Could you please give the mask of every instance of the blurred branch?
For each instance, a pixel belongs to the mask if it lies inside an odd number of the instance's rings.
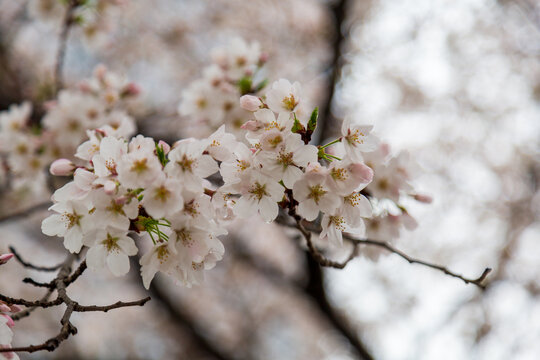
[[[46,201],[48,202],[41,203],[20,211],[0,217],[0,223],[4,222],[11,221],[19,220],[20,218],[24,218],[31,215],[35,213],[49,208],[52,204],[50,201]]]
[[[328,81],[327,94],[321,106],[321,118],[318,136],[315,137],[319,142],[333,135],[336,121],[332,113],[332,102],[334,98],[335,90],[340,76],[342,65],[342,49],[346,41],[346,35],[343,29],[346,18],[345,12],[348,7],[348,0],[339,0],[329,5],[329,10],[333,16],[334,24],[334,38],[332,44],[332,55],[329,67],[330,75]]]
[[[81,0],[68,0],[65,15],[63,19],[61,31],[60,30],[59,42],[56,56],[54,72],[55,94],[63,87],[63,78],[62,73],[66,50],[67,45],[67,41],[71,27],[75,21],[74,16],[74,12],[80,4]]]
[[[236,359],[228,355],[205,337],[204,333],[199,330],[196,325],[195,322],[184,307],[176,301],[175,302],[171,301],[162,287],[158,285],[156,281],[153,281],[150,287],[149,291],[154,301],[159,303],[159,308],[164,309],[169,315],[175,324],[180,328],[189,332],[192,338],[192,344],[214,358],[222,360]],[[131,258],[131,262],[132,268],[137,270],[137,274],[140,272],[139,255]]]
[[[28,315],[31,311],[38,307],[43,308],[65,304],[66,308],[60,322],[62,326],[58,334],[39,345],[32,345],[20,347],[8,348],[0,348],[0,352],[33,352],[45,350],[52,351],[56,349],[64,340],[68,339],[70,335],[75,335],[78,329],[69,321],[74,312],[86,312],[95,311],[106,312],[110,310],[125,307],[138,306],[142,306],[150,300],[150,296],[137,301],[125,302],[120,301],[110,305],[105,306],[89,305],[81,305],[69,297],[67,293],[67,287],[83,272],[87,264],[83,261],[76,271],[72,274],[72,266],[78,256],[70,253],[63,262],[57,275],[48,285],[49,291],[41,300],[33,301],[8,297],[0,294],[0,300],[10,305],[23,305],[29,307],[23,317]],[[58,291],[56,299],[52,301],[47,300],[54,290]],[[32,265],[25,262],[26,266],[35,269],[39,269],[44,267]]]

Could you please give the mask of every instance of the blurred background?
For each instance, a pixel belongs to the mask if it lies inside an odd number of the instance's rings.
[[[188,290],[159,275],[151,289],[152,301],[143,308],[128,308],[106,313],[78,313],[71,319],[80,332],[52,353],[21,354],[21,359],[389,359],[540,359],[540,197],[537,186],[540,175],[540,4],[535,0],[346,0],[336,1],[290,0],[214,1],[126,0],[88,14],[91,21],[71,32],[67,44],[65,73],[68,86],[90,76],[95,65],[102,63],[140,85],[143,93],[131,109],[140,131],[155,138],[181,136],[184,122],[176,113],[182,90],[210,63],[210,48],[224,45],[235,36],[258,42],[269,57],[265,75],[271,82],[282,77],[301,82],[313,103],[321,107],[320,139],[339,134],[341,120],[347,115],[353,122],[373,124],[378,137],[389,143],[393,151],[407,150],[418,164],[415,189],[433,197],[433,204],[405,204],[420,225],[415,231],[402,233],[395,246],[412,256],[438,263],[466,276],[477,277],[485,267],[494,268],[485,291],[425,267],[412,265],[392,254],[383,254],[375,261],[361,255],[342,270],[318,268],[301,248],[295,232],[254,220],[235,222],[224,240],[226,256],[207,276],[204,284]],[[59,1],[34,0],[24,1],[0,0],[0,111],[26,99],[40,105],[48,96],[63,11]],[[5,192],[0,194],[0,253],[13,245],[30,260],[48,265],[60,262],[65,257],[61,239],[42,236],[39,225],[47,212],[39,211],[23,217],[8,216],[50,197],[46,192],[20,202]],[[87,271],[70,291],[81,303],[104,304],[146,296],[135,263],[129,277],[119,278]],[[56,333],[61,309],[40,309],[16,325],[13,346],[39,343]],[[50,275],[25,269],[11,261],[0,272],[0,291],[17,297],[38,298],[43,292],[20,282],[26,276],[45,281]]]

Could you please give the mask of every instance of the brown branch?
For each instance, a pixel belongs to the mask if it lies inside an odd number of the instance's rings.
[[[345,261],[341,262],[337,262],[329,259],[322,255],[316,248],[312,242],[311,238],[312,234],[303,226],[301,218],[295,216],[296,223],[296,227],[303,235],[306,241],[308,248],[308,250],[312,257],[316,260],[318,264],[324,267],[330,267],[339,269],[343,269],[352,259],[356,257],[357,253],[357,244],[353,242],[353,249],[351,253]]]
[[[82,274],[87,268],[86,260],[83,260],[80,264],[78,268],[65,280],[66,286],[67,286],[77,280],[79,276],[83,275]]]
[[[418,264],[438,270],[449,276],[460,279],[467,284],[474,284],[483,290],[487,287],[483,283],[492,270],[491,268],[485,268],[481,275],[476,278],[469,278],[456,273],[441,265],[411,257],[402,251],[383,241],[368,239],[357,239],[344,232],[343,238],[347,240],[353,245],[367,245],[380,247],[403,258],[412,264]],[[341,263],[335,262],[324,257],[313,245],[311,241],[311,232],[320,233],[321,229],[317,227],[313,226],[308,229],[301,223],[302,219],[297,215],[293,214],[296,224],[291,224],[282,219],[278,218],[277,220],[280,224],[297,228],[305,236],[308,246],[309,252],[318,263],[322,266],[326,266],[338,268],[343,268],[355,255],[356,246],[346,262]]]
[[[17,321],[30,315],[34,310],[38,308],[38,306],[32,306],[23,311],[21,311],[10,316],[15,321]],[[54,289],[49,289],[46,293],[40,300],[42,302],[47,302],[47,301],[50,297],[54,291]]]
[[[87,306],[82,305],[75,303],[73,311],[78,312],[88,312],[92,311],[107,312],[111,310],[123,307],[138,306],[142,306],[152,299],[150,296],[145,298],[137,301],[127,302],[123,302],[119,301],[113,304],[105,306],[91,305]]]
[[[67,45],[67,41],[71,27],[74,22],[74,13],[75,9],[79,6],[79,0],[69,0],[67,4],[67,8],[64,17],[60,34],[59,39],[59,43],[56,56],[56,61],[54,71],[54,78],[55,90],[54,94],[56,95],[63,86],[63,82],[62,71],[65,58],[65,54]]]
[[[188,332],[191,336],[192,340],[192,344],[196,346],[212,357],[221,360],[235,359],[226,353],[226,352],[210,341],[205,337],[204,333],[198,329],[190,313],[176,301],[172,301],[167,295],[164,289],[154,280],[151,285],[149,290],[153,299],[159,302],[159,308],[166,311],[176,326]],[[140,273],[140,264],[136,260],[140,259],[140,255],[138,253],[136,257],[131,258],[131,264],[134,270],[139,270],[134,273]],[[137,279],[140,283],[140,278]]]
[[[66,259],[61,265],[57,277],[47,284],[38,283],[32,280],[26,280],[34,285],[39,284],[39,286],[45,285],[49,287],[49,291],[41,300],[33,301],[22,299],[11,298],[0,294],[0,300],[8,304],[12,304],[23,305],[29,307],[24,314],[18,317],[17,319],[28,316],[36,307],[45,308],[62,304],[66,304],[66,308],[60,322],[62,326],[58,334],[42,343],[43,344],[11,348],[0,348],[0,352],[28,352],[30,353],[44,350],[53,351],[64,341],[77,333],[77,329],[70,321],[72,314],[76,312],[100,311],[105,312],[114,309],[133,306],[142,306],[151,299],[148,297],[137,301],[125,302],[120,301],[110,305],[105,306],[89,305],[81,305],[77,302],[69,297],[67,293],[67,287],[72,283],[83,273],[86,268],[86,263],[84,260],[72,274],[72,266],[78,255],[69,254]],[[54,290],[58,292],[55,300],[51,301],[47,301]],[[31,268],[36,268],[32,264]]]
[[[336,87],[339,80],[342,66],[342,49],[345,44],[347,35],[343,28],[346,18],[346,10],[348,7],[348,0],[339,0],[328,6],[333,18],[334,28],[333,26],[334,37],[332,43],[332,56],[329,67],[330,76],[328,80],[328,91],[322,106],[321,107],[321,115],[319,123],[317,135],[315,138],[318,142],[324,141],[328,137],[332,136],[335,132],[335,124],[336,120],[332,113],[332,104],[334,97]]]
[[[468,278],[456,273],[441,265],[414,258],[397,249],[386,242],[382,241],[366,239],[357,239],[343,233],[344,238],[351,242],[352,244],[361,245],[370,245],[383,248],[397,255],[406,260],[411,264],[418,264],[438,270],[449,276],[460,279],[467,284],[473,284],[482,289],[486,289],[486,285],[482,284],[492,270],[491,268],[485,268],[481,275],[477,278]]]

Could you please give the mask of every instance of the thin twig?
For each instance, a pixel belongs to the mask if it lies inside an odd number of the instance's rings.
[[[23,305],[29,307],[24,315],[18,318],[26,316],[33,310],[38,307],[45,308],[56,305],[65,304],[66,308],[60,322],[62,326],[57,335],[38,345],[31,345],[22,347],[10,348],[0,348],[0,352],[28,352],[30,353],[43,350],[52,351],[56,349],[64,340],[77,333],[77,329],[70,321],[72,314],[76,312],[100,311],[105,312],[114,309],[133,306],[142,306],[151,299],[148,297],[137,301],[129,302],[117,302],[113,304],[105,306],[89,305],[81,305],[77,302],[69,297],[67,293],[67,287],[72,283],[83,273],[86,268],[86,263],[84,260],[72,274],[72,266],[78,255],[69,254],[66,259],[62,264],[56,278],[46,285],[50,290],[41,300],[33,301],[8,297],[0,294],[0,300],[8,304]],[[57,298],[52,301],[46,301],[55,289],[57,292]],[[42,284],[31,280],[26,281],[35,284]],[[32,268],[37,268],[30,264]]]
[[[23,311],[21,311],[15,314],[11,315],[11,318],[15,321],[17,321],[30,315],[34,310],[38,308],[38,306],[32,306],[34,307],[30,307]],[[49,289],[46,293],[40,300],[41,301],[46,303],[54,291],[54,289]]]
[[[481,275],[477,278],[469,278],[454,272],[444,266],[433,263],[412,257],[384,241],[368,239],[357,239],[346,233],[343,233],[343,238],[347,240],[353,245],[367,245],[380,247],[403,258],[412,264],[418,264],[438,270],[449,276],[460,279],[467,284],[474,284],[483,290],[487,287],[484,282],[489,274],[492,270],[491,268],[485,268]],[[296,223],[291,225],[291,223],[279,218],[277,220],[280,224],[299,229],[306,239],[308,247],[310,253],[321,266],[326,266],[338,268],[342,268],[356,255],[354,249],[350,257],[344,263],[339,263],[325,258],[313,245],[311,241],[311,232],[320,233],[321,229],[317,227],[313,226],[306,228],[301,222],[301,217],[294,216]]]
[[[320,253],[317,249],[312,242],[311,237],[311,232],[306,229],[302,224],[300,218],[296,218],[296,227],[303,235],[306,240],[307,245],[309,251],[312,256],[321,266],[342,269],[357,255],[357,245],[353,241],[353,249],[350,255],[345,261],[341,262],[334,261],[327,258]]]
[[[55,271],[61,268],[63,264],[63,263],[57,265],[51,266],[38,266],[30,263],[22,259],[22,258],[13,246],[9,246],[9,249],[11,253],[15,256],[16,260],[20,263],[25,267],[35,270],[42,271]]]
[[[486,285],[482,284],[492,270],[491,268],[485,268],[481,275],[477,278],[474,279],[465,277],[450,270],[443,266],[414,258],[397,249],[388,243],[383,241],[367,239],[357,239],[345,234],[342,236],[353,244],[361,245],[359,244],[377,246],[383,248],[401,257],[406,260],[411,264],[415,263],[441,271],[447,275],[460,279],[467,284],[473,284],[485,290]]]

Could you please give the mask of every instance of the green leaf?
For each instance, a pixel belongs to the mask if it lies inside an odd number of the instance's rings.
[[[307,125],[309,131],[313,132],[316,129],[318,117],[318,107],[316,107],[313,111],[310,117],[310,119]]]
[[[265,79],[262,81],[258,84],[257,84],[255,89],[256,91],[257,92],[263,89],[268,83],[268,79]]]
[[[294,115],[294,122],[293,126],[291,130],[293,133],[297,133],[305,130],[303,126],[297,118],[295,113]]]
[[[252,84],[252,78],[248,76],[245,76],[238,81],[238,86],[242,95],[243,95],[247,94],[251,92]]]

